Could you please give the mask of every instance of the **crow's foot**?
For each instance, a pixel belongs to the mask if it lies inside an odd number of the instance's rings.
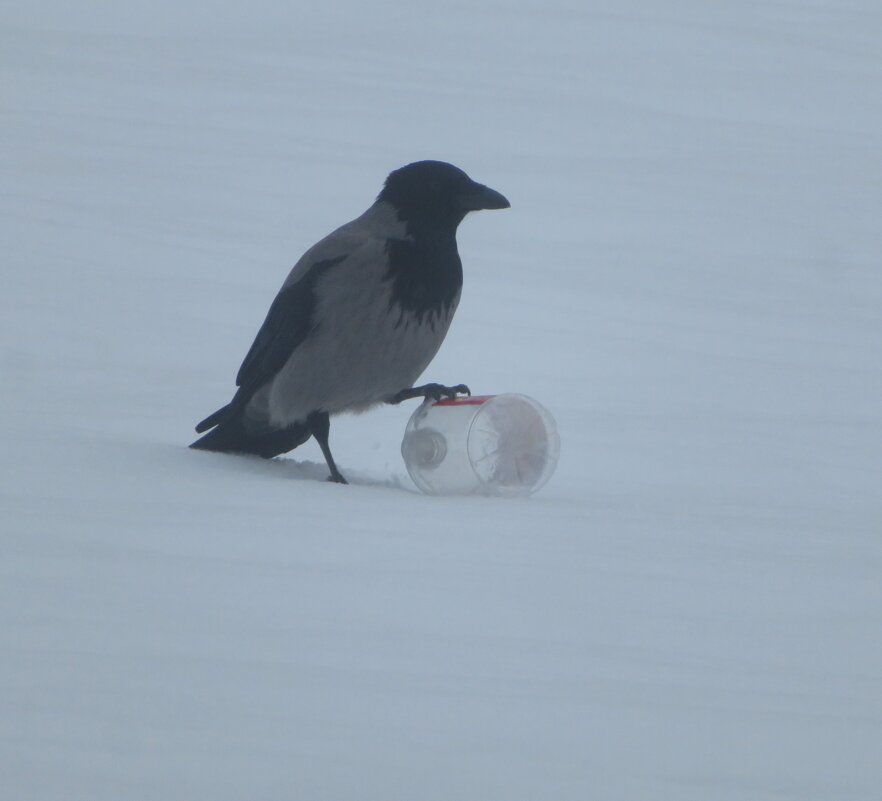
[[[457,397],[457,395],[471,395],[470,389],[466,385],[462,384],[450,387],[435,383],[431,383],[422,386],[404,389],[392,396],[387,402],[391,404],[398,404],[405,400],[420,397],[430,400],[438,401],[444,398],[452,399]]]
[[[319,412],[317,411],[312,413],[307,417],[306,421],[310,431],[318,443],[325,458],[330,474],[328,481],[343,484],[349,484],[337,468],[329,447],[328,439],[329,435],[329,416],[327,412]]]

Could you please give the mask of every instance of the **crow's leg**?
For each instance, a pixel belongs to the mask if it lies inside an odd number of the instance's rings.
[[[325,412],[313,412],[308,417],[306,421],[310,431],[320,446],[330,472],[329,481],[344,484],[348,483],[338,469],[335,463],[328,444],[329,426],[329,414]]]
[[[436,401],[446,398],[455,398],[458,394],[467,395],[472,394],[466,385],[462,384],[450,387],[435,383],[431,383],[422,386],[403,389],[388,399],[386,403],[393,404],[398,404],[405,400],[419,397]]]

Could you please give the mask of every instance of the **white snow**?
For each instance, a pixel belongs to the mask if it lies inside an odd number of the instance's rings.
[[[65,3],[55,1],[4,8],[0,36],[0,234],[3,240],[0,360],[0,800],[266,799],[421,801],[878,799],[882,774],[882,8],[871,0],[542,2],[360,3]],[[556,415],[563,445],[558,473],[541,493],[525,501],[424,497],[413,490],[397,451],[412,405],[335,421],[331,446],[352,487],[331,486],[314,443],[272,463],[189,451],[193,424],[230,398],[235,372],[288,268],[314,241],[367,208],[389,170],[419,158],[446,158],[510,197],[511,210],[473,215],[459,231],[467,285],[451,332],[425,379],[533,395]]]

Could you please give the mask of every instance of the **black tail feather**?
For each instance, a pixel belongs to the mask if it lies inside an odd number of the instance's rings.
[[[197,433],[202,433],[219,424],[230,408],[231,404],[229,404],[216,411],[196,425],[195,429]]]
[[[306,442],[312,434],[306,423],[297,423],[286,428],[256,432],[246,430],[240,414],[231,415],[223,419],[228,407],[223,407],[197,426],[197,431],[204,431],[206,426],[215,425],[213,429],[191,444],[190,448],[220,452],[228,452],[259,455],[264,458],[270,458],[289,451]],[[211,423],[212,419],[219,422]]]

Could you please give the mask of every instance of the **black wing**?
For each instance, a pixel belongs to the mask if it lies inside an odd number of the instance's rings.
[[[317,281],[326,271],[347,258],[348,253],[340,256],[315,262],[305,269],[302,277],[282,289],[274,300],[264,321],[237,374],[236,384],[239,388],[231,402],[200,422],[195,428],[199,434],[236,417],[257,390],[276,375],[296,348],[306,339],[315,326],[314,315],[316,303],[315,286]],[[293,268],[299,272],[300,264]]]
[[[274,300],[262,325],[237,374],[236,385],[250,394],[271,379],[285,364],[293,351],[307,338],[314,325],[314,312],[316,304],[315,287],[317,280],[330,268],[343,261],[348,255],[343,255],[335,258],[315,262],[299,280],[281,290]]]

